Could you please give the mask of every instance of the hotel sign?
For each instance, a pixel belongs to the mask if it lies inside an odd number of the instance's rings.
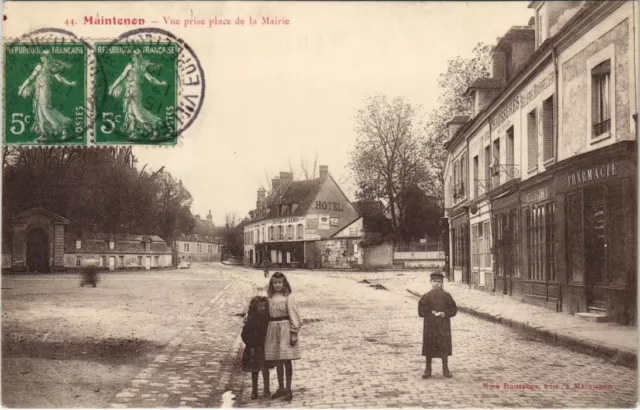
[[[316,201],[315,205],[315,209],[318,210],[331,211],[340,212],[344,211],[344,207],[342,203],[338,202]]]
[[[297,218],[289,218],[279,219],[275,219],[270,222],[273,224],[278,224],[293,223],[298,222],[299,218],[295,217]]]
[[[567,175],[567,180],[569,187],[578,185],[594,181],[601,180],[618,175],[618,166],[617,162],[611,162],[606,164],[579,170]]]

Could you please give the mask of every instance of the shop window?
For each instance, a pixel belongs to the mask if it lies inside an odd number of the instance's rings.
[[[544,261],[545,265],[544,269],[546,277],[548,281],[556,281],[555,260],[555,203],[549,203],[544,205],[546,218],[545,219],[545,254],[544,252],[545,259]]]
[[[513,275],[519,277],[521,272],[520,269],[520,255],[521,251],[520,238],[520,213],[519,208],[515,210],[511,210],[508,217],[509,219],[510,232],[512,247],[512,263]]]
[[[593,128],[592,135],[595,139],[611,131],[611,60],[606,60],[593,68],[591,73],[592,77],[592,118]]]
[[[543,131],[543,161],[546,162],[552,160],[555,156],[554,123],[554,95],[545,100],[543,103],[542,115],[543,115],[542,121]]]
[[[538,147],[538,122],[537,113],[535,109],[528,113],[527,116],[528,146],[528,172],[534,171],[537,169]]]
[[[556,277],[554,265],[555,245],[554,235],[555,223],[555,203],[548,203],[546,204],[533,206],[527,210],[526,221],[527,221],[528,271],[530,280],[543,281],[547,280],[551,281],[555,281]]]
[[[484,266],[484,249],[485,245],[484,234],[484,230],[483,226],[484,226],[482,222],[481,221],[478,225],[478,245],[477,250],[478,266],[481,268],[485,267]]]

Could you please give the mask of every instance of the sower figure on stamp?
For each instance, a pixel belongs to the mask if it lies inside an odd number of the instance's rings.
[[[47,141],[48,137],[53,137],[60,136],[63,141],[69,139],[67,127],[71,124],[71,119],[66,116],[55,109],[52,104],[52,92],[54,80],[67,86],[72,87],[76,85],[76,81],[69,81],[60,74],[65,69],[71,68],[71,65],[62,61],[56,60],[51,56],[49,50],[42,51],[41,60],[30,75],[19,88],[18,94],[25,98],[32,98],[33,120],[32,131],[40,134],[36,141],[41,142]]]
[[[136,131],[151,133],[151,140],[156,140],[158,137],[158,130],[162,124],[162,120],[144,107],[143,103],[142,86],[145,79],[151,83],[158,86],[165,86],[166,82],[157,79],[147,72],[148,68],[157,65],[143,57],[140,50],[135,50],[132,56],[132,61],[127,65],[122,73],[109,88],[109,94],[117,98],[123,97],[123,104],[124,120],[122,130],[129,133],[128,140],[137,140]]]
[[[424,318],[423,339],[423,344],[422,355],[426,357],[426,368],[422,377],[425,379],[430,378],[432,374],[431,362],[433,358],[441,358],[443,367],[443,376],[447,378],[452,377],[448,367],[448,356],[452,355],[452,348],[450,318],[457,314],[457,307],[451,295],[443,290],[443,274],[439,272],[435,272],[431,274],[431,282],[433,289],[421,297],[419,302],[418,311],[420,317]]]

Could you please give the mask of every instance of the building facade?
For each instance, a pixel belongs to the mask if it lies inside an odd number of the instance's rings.
[[[44,208],[33,208],[13,216],[12,227],[11,253],[7,255],[3,254],[3,267],[20,272],[46,272],[72,270],[88,266],[100,266],[106,269],[147,269],[171,267],[171,249],[162,238],[155,235],[110,234],[79,230],[74,232],[68,230],[69,220]],[[10,250],[3,247],[3,251]]]
[[[174,243],[174,252],[178,262],[182,261],[191,262],[213,262],[221,260],[222,247],[223,243],[220,230],[214,226],[210,210],[206,220],[201,219],[199,215],[195,215],[195,219],[196,225],[192,234],[179,234]]]
[[[81,268],[87,266],[98,266],[110,270],[151,269],[168,268],[172,267],[172,258],[171,249],[161,237],[154,235],[109,234],[89,232],[81,232],[77,233],[66,233],[65,238],[64,266],[68,269]]]
[[[272,180],[271,192],[267,198],[264,188],[258,190],[256,209],[250,212],[250,219],[244,226],[244,260],[246,265],[260,266],[266,258],[273,266],[287,266],[312,268],[321,266],[331,260],[337,263],[338,253],[345,261],[352,257],[353,247],[349,248],[346,242],[338,245],[320,242],[328,240],[358,219],[358,213],[329,173],[327,166],[320,166],[320,177],[314,179],[294,181],[291,172],[281,172],[279,177]],[[331,256],[335,250],[336,255]]]
[[[491,77],[473,84],[466,94],[474,99],[474,113],[468,121],[454,120],[450,123],[445,198],[450,230],[453,278],[492,292],[498,292],[559,311],[578,314],[590,312],[624,324],[636,324],[636,141],[637,129],[636,6],[634,2],[595,2],[535,1],[530,4],[536,15],[529,27],[514,27],[493,47]]]

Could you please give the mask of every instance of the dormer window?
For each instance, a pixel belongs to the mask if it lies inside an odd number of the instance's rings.
[[[115,240],[113,239],[109,239],[108,245],[108,249],[111,250],[115,250]]]
[[[76,239],[75,242],[75,249],[78,250],[82,249],[82,240],[80,239]]]
[[[148,238],[144,241],[144,250],[146,251],[150,251],[151,249],[151,240],[152,239]]]

